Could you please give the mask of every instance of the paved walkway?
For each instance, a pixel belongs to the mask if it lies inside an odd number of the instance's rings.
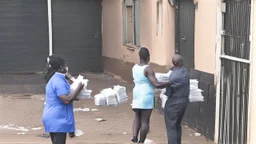
[[[101,74],[84,74],[89,80],[88,88],[93,90],[93,95],[99,93],[104,88],[112,87],[117,84],[126,86],[129,97],[129,102],[116,107],[96,107],[93,100],[82,100],[74,104],[74,108],[89,108],[91,111],[76,111],[75,114],[76,128],[84,132],[84,134],[78,137],[72,139],[68,139],[68,144],[107,144],[105,143],[114,144],[122,144],[129,143],[132,136],[131,129],[133,118],[133,113],[130,106],[132,93],[132,85],[127,84],[108,76]],[[27,80],[34,77],[41,77],[39,76],[26,77],[26,81],[30,82],[29,86],[23,86],[24,82],[16,83],[0,84],[0,90],[6,90],[0,94],[0,144],[50,144],[50,139],[38,137],[36,136],[43,133],[41,118],[44,100],[44,95],[41,91],[43,83],[40,78],[36,78],[38,82],[39,86],[31,80]],[[152,116],[148,138],[149,139],[158,144],[166,144],[167,142],[164,120],[163,116],[154,110]],[[212,144],[212,142],[207,140],[203,137],[199,136],[195,136],[195,132],[185,126],[183,128],[183,144]],[[13,130],[3,129],[4,126],[15,127],[21,130]],[[101,118],[107,120],[102,122],[97,122],[95,118]],[[15,87],[19,87],[19,91],[15,91]],[[8,87],[12,87],[7,92]],[[24,131],[25,128],[29,131]]]

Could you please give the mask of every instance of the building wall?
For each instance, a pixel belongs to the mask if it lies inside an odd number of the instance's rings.
[[[172,65],[171,58],[175,50],[175,8],[170,6],[167,0],[163,0],[163,27],[162,34],[157,35],[157,0],[141,0],[140,5],[140,40],[141,46],[147,47],[150,51],[151,55],[151,64],[155,70],[161,72],[165,71]],[[138,52],[138,48],[133,49],[123,44],[122,7],[122,0],[103,0],[103,46],[102,50],[104,70],[121,76],[126,80],[130,81],[132,77],[126,75],[131,75],[131,68],[133,64],[139,62]],[[210,73],[215,74],[215,64],[216,58],[215,54],[216,36],[216,12],[217,0],[195,0],[198,4],[198,8],[195,15],[195,69]]]
[[[256,58],[255,60],[256,54],[256,10],[253,10],[252,19],[252,44],[251,49],[252,47],[251,54],[251,59],[252,61],[251,66],[251,70],[250,85],[251,83],[250,90],[249,108],[249,121],[248,125],[249,131],[248,137],[249,135],[249,144],[254,144],[256,143],[256,139],[255,135],[256,131],[256,122],[255,124],[256,118],[256,110],[255,112],[256,106],[256,96],[255,98],[256,92],[256,88],[255,90],[256,84]],[[255,9],[256,7],[256,0],[252,0],[252,9]]]
[[[216,70],[215,71],[216,54],[215,56],[216,42],[216,32],[217,8],[217,4],[218,0],[195,0],[195,2],[198,2],[198,8],[196,9],[195,16],[195,69],[206,72],[210,73],[215,74]]]
[[[157,35],[157,0],[140,0],[140,40],[141,46],[146,47],[150,50],[151,56],[151,64],[156,71],[166,71],[171,65],[171,58],[174,53],[175,21],[175,9],[168,4],[168,0],[163,0],[163,30],[162,35]],[[128,81],[132,81],[131,73],[131,69],[134,63],[139,63],[138,48],[132,48],[123,44],[123,38],[122,15],[122,0],[103,0],[103,45],[102,52],[104,69],[109,72],[113,73],[120,76],[124,79]]]

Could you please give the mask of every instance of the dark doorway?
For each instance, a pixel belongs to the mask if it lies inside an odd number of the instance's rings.
[[[194,68],[194,36],[195,10],[195,6],[193,0],[179,0],[177,3],[178,8],[176,10],[176,34],[175,38],[176,48],[176,52],[180,54],[184,57],[184,66],[189,70],[192,68]]]

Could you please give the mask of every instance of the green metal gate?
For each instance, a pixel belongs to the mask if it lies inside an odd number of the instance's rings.
[[[249,86],[250,57],[250,11],[251,11],[250,0],[227,0],[223,2],[224,10],[224,30],[222,34],[223,40],[223,46],[221,50],[221,68],[220,91],[220,98],[219,133],[219,137],[218,139],[220,144],[247,144],[248,112]]]

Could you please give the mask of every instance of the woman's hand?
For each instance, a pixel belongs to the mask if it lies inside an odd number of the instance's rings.
[[[65,75],[65,78],[68,80],[70,80],[72,77],[69,73]]]
[[[84,88],[84,85],[81,81],[78,85],[77,89],[80,91]]]
[[[149,66],[144,70],[144,74],[152,84],[153,86],[159,89],[162,89],[167,87],[172,83],[170,82],[158,82],[157,77],[156,79],[155,73],[151,67]]]
[[[79,94],[82,89],[84,88],[84,84],[80,82],[78,85],[78,86],[75,91],[70,94],[70,96],[64,95],[59,96],[59,97],[62,101],[63,103],[68,104],[72,103],[76,98]]]

